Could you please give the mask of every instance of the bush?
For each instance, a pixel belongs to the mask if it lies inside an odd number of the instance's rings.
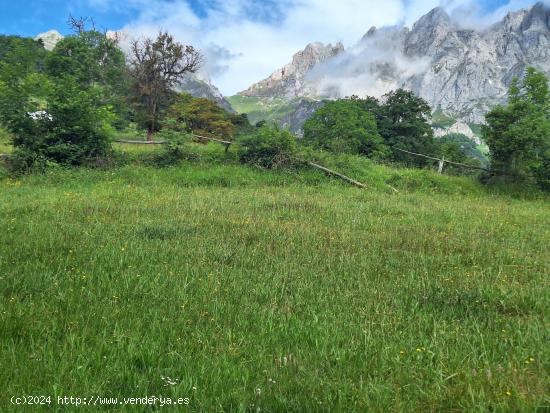
[[[54,83],[43,78],[37,79],[33,74],[19,83],[10,85],[3,84],[0,92],[5,92],[1,99],[1,119],[12,134],[14,148],[20,151],[15,156],[21,160],[14,163],[26,170],[32,162],[37,162],[42,159],[65,165],[80,165],[90,158],[104,156],[110,148],[109,136],[111,115],[110,108],[101,106],[101,91],[97,88],[81,89],[76,81],[70,77],[55,79]],[[36,83],[41,80],[45,82],[40,100],[36,98]]]
[[[293,155],[296,151],[296,139],[291,133],[276,126],[270,126],[264,125],[257,129],[253,134],[242,137],[238,142],[240,145],[239,157],[241,162],[258,165],[265,168],[272,168],[292,165],[296,163]]]
[[[158,134],[160,139],[168,141],[168,143],[163,146],[163,150],[154,154],[145,162],[159,168],[172,166],[176,165],[185,159],[189,159],[191,155],[185,146],[186,143],[191,141],[192,137],[188,134],[169,130],[163,130]]]

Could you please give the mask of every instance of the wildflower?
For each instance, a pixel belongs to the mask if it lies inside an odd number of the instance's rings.
[[[504,393],[508,396],[511,396],[513,394],[508,390]]]
[[[178,384],[179,382],[179,380],[177,379],[173,379],[167,376],[161,376],[161,378],[164,382],[165,383],[164,386],[173,386]]]

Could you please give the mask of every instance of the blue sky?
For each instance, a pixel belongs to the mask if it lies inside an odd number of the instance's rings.
[[[516,10],[534,4],[533,0],[377,0],[0,0],[0,33],[30,36],[52,29],[68,35],[68,15],[93,17],[98,27],[113,30],[124,30],[130,37],[153,36],[161,29],[170,31],[182,43],[195,45],[202,50],[207,60],[201,75],[209,78],[226,94],[232,94],[265,77],[291,60],[292,55],[314,40],[328,43],[343,42],[346,47],[353,46],[371,26],[398,25],[410,25],[434,7],[441,6],[467,26],[477,28],[500,19],[507,11]]]
[[[5,34],[18,34],[24,36],[33,36],[41,32],[54,28],[64,34],[69,32],[66,21],[69,15],[80,16],[93,16],[99,26],[116,30],[135,20],[146,7],[140,1],[132,5],[130,1],[124,6],[109,5],[109,3],[117,4],[117,0],[113,0],[110,2],[98,0],[26,0],[22,1],[0,0],[0,31]],[[279,2],[272,0],[252,1],[248,11],[249,17],[268,22],[278,22],[283,16],[279,8],[275,6]],[[187,2],[196,15],[202,18],[207,18],[207,9],[216,7],[217,1],[188,0]],[[485,0],[478,3],[484,12],[489,12],[508,3],[508,0]],[[166,3],[178,3],[178,0],[162,0]],[[403,1],[404,5],[412,3],[409,1]],[[119,3],[127,3],[123,0]]]

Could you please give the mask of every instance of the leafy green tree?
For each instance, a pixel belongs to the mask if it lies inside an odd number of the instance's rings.
[[[426,158],[413,156],[399,151],[398,149],[429,155],[435,155],[438,151],[433,136],[433,131],[428,121],[431,115],[431,109],[427,102],[410,91],[399,89],[383,96],[382,101],[384,102],[380,107],[377,116],[378,131],[384,139],[385,143],[391,147],[393,160],[416,166],[423,166],[427,164]]]
[[[48,53],[44,48],[42,43],[29,38],[24,38],[17,36],[8,36],[0,35],[0,61],[11,66],[16,66],[18,70],[22,70],[26,73],[33,72],[40,72],[44,70],[45,60]]]
[[[59,41],[53,51],[49,53],[45,61],[46,71],[51,77],[58,78],[69,76],[73,77],[82,88],[100,87],[102,92],[102,100],[105,105],[110,105],[117,116],[116,126],[121,128],[127,125],[129,116],[127,97],[129,93],[129,80],[126,68],[124,54],[118,46],[117,39],[95,30],[79,30],[75,35],[69,36]]]
[[[465,135],[460,133],[450,133],[435,140],[439,145],[439,152],[442,153],[441,147],[447,144],[455,144],[460,150],[464,158],[473,158],[477,159],[482,163],[487,163],[488,161],[486,156],[479,148],[476,142],[471,139]]]
[[[29,42],[15,41],[0,63],[0,121],[12,135],[14,147],[14,165],[24,169],[35,164],[49,161],[73,165],[79,165],[94,157],[105,155],[110,147],[108,135],[115,118],[113,111],[114,96],[122,96],[121,90],[117,89],[124,70],[124,58],[116,43],[103,34],[93,31],[80,30],[77,35],[62,40],[51,53],[42,53],[42,45],[29,47]]]
[[[174,103],[169,107],[167,115],[168,118],[174,120],[181,125],[185,125],[187,131],[200,135],[222,138],[227,140],[232,138],[236,130],[236,125],[233,121],[241,123],[243,119],[237,116],[233,117],[226,111],[214,102],[210,100],[202,98],[195,98],[188,94],[182,93],[177,96]]]
[[[550,157],[550,95],[547,76],[533,68],[528,68],[522,81],[515,79],[510,87],[508,104],[504,106],[499,105],[493,108],[486,116],[486,124],[483,128],[484,138],[490,149],[491,164],[496,173],[502,175],[504,179],[517,181],[528,180],[535,180],[542,188],[549,189],[548,168]]]
[[[304,123],[304,139],[306,143],[334,152],[363,154],[372,158],[382,159],[388,155],[388,149],[378,132],[375,117],[363,108],[361,102],[355,99],[344,99],[336,101],[329,102],[315,112],[313,116]]]
[[[462,134],[449,134],[436,140],[437,144],[437,156],[445,158],[446,160],[460,163],[471,166],[480,167],[483,165],[481,161],[485,159],[481,153],[477,148],[475,142],[471,141],[468,137]],[[479,170],[470,169],[455,165],[447,164],[445,167],[445,171],[460,174],[479,174]]]

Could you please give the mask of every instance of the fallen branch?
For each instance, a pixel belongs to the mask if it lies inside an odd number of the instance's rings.
[[[358,187],[366,189],[367,187],[366,185],[342,174],[335,171],[329,169],[325,167],[312,162],[306,161],[310,166],[314,167],[323,171],[331,175],[333,175],[342,179]]]
[[[229,141],[222,140],[215,138],[207,137],[193,134],[193,136],[197,137],[200,140],[208,140],[212,141],[225,145],[225,152],[227,152],[230,146],[233,142]]]

